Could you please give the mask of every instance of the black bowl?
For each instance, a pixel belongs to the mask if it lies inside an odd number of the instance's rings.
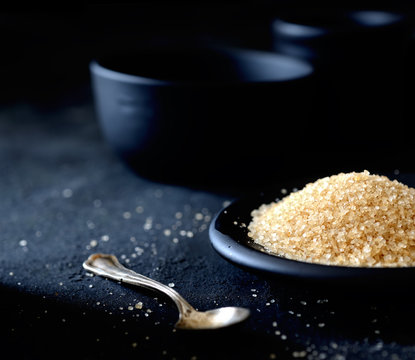
[[[296,138],[301,145],[299,130],[308,127],[312,96],[312,66],[305,62],[291,57],[270,52],[243,49],[210,47],[192,48],[163,46],[107,55],[93,61],[90,66],[97,114],[105,137],[114,150],[133,168],[140,174],[157,179],[178,181],[189,179],[215,180],[219,181],[231,176],[233,180],[247,178],[235,174],[248,159],[269,156],[279,163],[278,158],[283,158],[289,146],[288,139],[284,134],[297,130]]]
[[[326,265],[291,260],[268,253],[262,246],[255,244],[248,234],[247,226],[252,221],[251,211],[258,208],[261,204],[273,202],[282,197],[281,191],[275,191],[255,195],[234,201],[227,207],[220,211],[212,221],[209,230],[210,239],[214,249],[224,258],[234,264],[244,269],[272,279],[277,278],[291,282],[295,281],[313,286],[334,286],[337,290],[340,286],[349,289],[353,286],[370,290],[383,288],[388,292],[398,290],[412,291],[411,284],[415,278],[415,267],[378,268],[338,266]]]
[[[308,59],[314,62],[322,62],[326,65],[335,61],[345,64],[356,56],[360,64],[366,55],[371,59],[375,58],[385,64],[395,56],[403,41],[409,41],[407,16],[402,13],[369,10],[349,11],[342,9],[317,9],[304,11],[297,9],[291,13],[287,13],[273,21],[272,26],[274,49],[281,53]],[[346,69],[338,69],[342,72]]]
[[[315,123],[320,124],[320,136],[316,136],[317,130],[312,134],[317,140],[310,149],[314,152],[318,147],[323,154],[329,147],[331,152],[336,153],[333,157],[337,163],[346,163],[353,156],[351,163],[368,161],[391,166],[404,166],[410,162],[414,149],[410,133],[401,130],[413,119],[413,109],[409,97],[413,97],[413,87],[408,87],[412,64],[408,55],[412,43],[409,16],[404,13],[384,11],[358,10],[351,11],[341,8],[318,9],[297,9],[290,11],[273,21],[272,26],[274,49],[280,53],[305,59],[313,63],[318,81],[315,91],[318,95],[314,104],[317,114]],[[384,127],[393,118],[394,126]],[[378,151],[381,146],[383,152],[381,157]]]

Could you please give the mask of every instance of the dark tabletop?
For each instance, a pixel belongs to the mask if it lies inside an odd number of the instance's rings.
[[[17,358],[36,359],[70,357],[75,359],[116,358],[208,359],[225,358],[281,359],[286,358],[329,359],[411,359],[415,357],[414,324],[415,314],[411,301],[400,295],[386,301],[376,294],[365,300],[352,289],[337,297],[324,289],[317,290],[247,272],[227,262],[214,251],[209,242],[208,227],[212,218],[233,197],[222,193],[182,186],[157,183],[138,176],[121,163],[102,139],[91,104],[64,107],[46,111],[24,104],[2,107],[0,114],[0,270],[1,311],[0,340],[3,349]],[[198,332],[174,330],[177,312],[170,300],[154,292],[120,284],[88,273],[82,267],[82,262],[95,251],[116,254],[122,263],[138,272],[172,286],[197,308],[204,309],[233,305],[248,307],[252,313],[247,322],[223,330]]]

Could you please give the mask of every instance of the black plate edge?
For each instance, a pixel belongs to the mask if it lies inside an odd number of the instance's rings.
[[[256,197],[252,196],[235,200],[229,205],[218,212],[212,220],[209,229],[209,234],[211,245],[222,257],[238,266],[250,271],[259,272],[270,275],[280,275],[300,279],[309,280],[338,281],[342,282],[347,281],[364,284],[377,283],[385,285],[392,282],[402,282],[415,278],[415,267],[400,267],[380,268],[352,267],[308,263],[287,259],[256,250],[247,246],[242,242],[237,241],[231,236],[220,231],[221,225],[221,216],[232,214],[235,207],[245,207],[245,204],[256,204],[252,209],[256,208],[261,199],[268,199],[273,198],[262,193]]]

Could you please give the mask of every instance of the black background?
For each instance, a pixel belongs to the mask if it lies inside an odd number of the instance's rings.
[[[86,95],[80,90],[89,80],[88,63],[109,47],[117,45],[132,49],[146,43],[163,43],[177,39],[192,42],[220,43],[244,47],[268,50],[272,49],[272,37],[271,22],[278,17],[288,17],[298,14],[307,14],[310,19],[317,14],[343,11],[372,9],[377,10],[396,11],[406,15],[409,26],[413,26],[414,7],[410,1],[395,1],[386,5],[379,2],[337,2],[335,6],[323,6],[321,2],[313,2],[313,6],[307,2],[297,1],[185,2],[150,1],[118,3],[106,2],[96,3],[86,2],[82,5],[58,8],[51,6],[26,6],[5,8],[0,13],[1,66],[0,73],[2,81],[0,103],[24,100],[48,106],[57,105],[62,98],[70,94],[74,102]]]
[[[91,101],[90,79],[88,65],[91,60],[112,48],[134,49],[146,44],[162,44],[173,42],[220,44],[265,50],[273,50],[272,21],[277,18],[295,19],[298,14],[304,14],[313,22],[313,16],[344,11],[367,9],[394,11],[405,15],[405,26],[410,36],[405,45],[404,57],[395,65],[387,68],[387,61],[380,56],[375,74],[379,73],[366,94],[359,84],[359,75],[352,73],[352,82],[347,72],[347,62],[340,63],[334,71],[344,78],[332,81],[331,88],[316,88],[313,114],[307,121],[313,124],[314,130],[299,154],[307,160],[300,162],[305,174],[313,171],[318,175],[342,171],[368,169],[390,173],[397,169],[404,172],[413,171],[411,159],[413,151],[411,128],[414,111],[412,103],[414,74],[413,7],[409,2],[399,1],[385,5],[367,2],[351,3],[338,3],[330,8],[314,2],[312,7],[307,2],[269,1],[247,2],[159,2],[117,3],[89,3],[65,9],[56,9],[47,7],[12,9],[0,13],[0,36],[1,46],[0,73],[0,104],[4,105],[22,102],[29,103],[43,111],[49,111],[63,106]],[[399,105],[391,105],[388,111],[364,111],[358,109],[388,103],[388,98],[399,99]],[[390,77],[398,69],[400,82],[399,89],[388,87],[383,78],[384,72]],[[338,91],[341,103],[333,106],[329,95],[332,90]],[[385,87],[381,98],[374,94],[370,99],[371,89],[379,89],[379,85]],[[361,91],[353,101],[344,100],[345,96]],[[311,131],[299,125],[298,133]],[[387,41],[383,51],[389,55]],[[287,172],[293,171],[295,167],[286,167]]]

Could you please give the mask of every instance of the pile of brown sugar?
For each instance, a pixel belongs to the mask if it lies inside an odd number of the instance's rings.
[[[248,227],[250,237],[272,254],[301,261],[331,265],[373,267],[392,267],[415,266],[415,190],[397,181],[392,181],[384,176],[372,175],[367,171],[359,173],[344,173],[320,179],[313,183],[307,184],[302,190],[294,192],[277,202],[262,205],[251,213],[253,218]]]

